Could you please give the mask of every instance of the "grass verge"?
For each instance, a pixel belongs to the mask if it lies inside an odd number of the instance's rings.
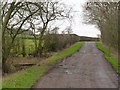
[[[118,74],[119,72],[120,74],[120,71],[118,69],[118,60],[114,57],[111,55],[110,56],[110,52],[109,48],[107,48],[100,43],[101,42],[96,42],[97,47],[104,52],[104,56],[112,65]]]
[[[49,60],[43,64],[39,65],[36,65],[27,69],[23,71],[17,72],[19,73],[14,74],[9,77],[5,78],[3,78],[2,85],[3,90],[5,88],[31,88],[32,84],[33,86],[34,84],[40,77],[41,76],[46,72],[47,68],[48,65],[50,64],[54,64],[56,60],[61,59],[74,53],[81,47],[84,42],[79,42],[77,43],[73,46],[72,47],[65,50],[61,52],[58,52],[56,56],[54,56]]]

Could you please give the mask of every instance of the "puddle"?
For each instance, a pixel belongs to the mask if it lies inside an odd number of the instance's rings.
[[[59,66],[63,66],[61,63]]]
[[[71,74],[73,73],[67,70],[64,72],[67,74]]]

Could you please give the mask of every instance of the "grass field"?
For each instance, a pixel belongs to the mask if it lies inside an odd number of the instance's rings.
[[[40,77],[41,76],[47,71],[49,63],[50,64],[54,64],[56,60],[61,59],[74,53],[81,47],[84,42],[79,42],[77,43],[71,47],[61,52],[59,52],[53,56],[53,57],[43,64],[39,65],[36,65],[25,70],[21,71],[6,78],[3,78],[2,87],[5,88],[31,88],[31,87]]]
[[[20,34],[16,36],[19,37],[23,37],[34,38],[34,36],[32,35],[24,35]]]
[[[25,39],[25,43],[26,53],[28,54],[34,51],[35,49],[35,45],[34,40],[30,39]],[[37,39],[37,41],[38,41],[38,40]]]
[[[17,36],[17,37],[21,37],[26,38],[24,37],[30,38],[34,38],[34,36],[32,35],[26,35],[20,34],[18,35]],[[37,35],[35,36],[39,38],[40,36],[41,35]],[[6,36],[11,36],[8,34],[6,34]]]
[[[28,57],[28,54],[34,51],[35,49],[35,44],[33,39],[20,39],[20,44],[21,46],[19,47],[20,49],[16,54],[16,56],[22,56],[21,52],[22,54],[22,45],[21,44],[24,40],[25,46],[24,44],[25,48],[25,52],[27,55]],[[11,50],[11,53],[14,52],[12,48]],[[38,44],[38,39],[37,42]]]
[[[97,47],[104,52],[104,57],[112,64],[115,69],[117,73],[120,73],[120,71],[118,69],[118,60],[114,57],[111,55],[110,56],[110,52],[109,48],[107,48],[100,43],[101,42],[96,42]]]
[[[17,35],[17,37],[28,38],[34,38],[32,39],[23,39],[15,40],[17,41],[15,42],[20,41],[20,44],[19,42],[20,46],[22,41],[23,42],[24,40],[25,44],[25,51],[27,55],[35,50],[34,36],[32,35],[24,35],[21,34]],[[19,53],[18,51],[16,54],[16,56],[22,56],[21,52],[22,54],[22,47],[21,45],[20,47]],[[13,48],[12,50],[11,48],[11,52],[14,52]],[[41,37],[38,35],[36,35],[36,37]],[[11,42],[11,37],[10,40]],[[7,34],[6,36],[8,36]],[[38,40],[37,41],[38,43]]]

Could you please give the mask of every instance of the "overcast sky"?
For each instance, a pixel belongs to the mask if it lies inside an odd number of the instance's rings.
[[[93,37],[97,37],[97,35],[101,33],[100,32],[98,29],[99,28],[97,28],[93,25],[89,25],[83,24],[83,7],[82,7],[86,0],[61,0],[61,2],[62,2],[68,5],[68,6],[72,6],[73,7],[73,11],[77,11],[73,13],[74,17],[73,20],[75,21],[72,23],[72,27],[73,33],[74,33],[80,36],[86,36]],[[66,27],[70,25],[70,23],[66,21],[62,21],[55,24],[59,25],[60,23],[61,30],[66,28]]]
[[[73,33],[78,35],[81,36],[96,37],[97,37],[98,34],[100,34],[100,30],[99,32],[98,28],[95,27],[95,25],[87,25],[83,23],[83,7],[82,7],[85,3],[87,0],[60,0],[61,2],[66,4],[68,6],[72,7],[74,12],[72,13],[74,17],[73,18],[72,27]],[[51,25],[49,25],[55,27],[56,26],[60,27],[60,32],[66,28],[68,26],[70,26],[70,22],[66,21],[58,21],[53,24],[51,22]],[[9,1],[11,0],[7,0]]]
[[[77,12],[71,13],[75,16],[73,18],[74,21],[72,23],[72,27],[73,33],[78,35],[81,36],[96,37],[97,37],[98,33],[99,35],[100,33],[99,29],[94,26],[96,25],[89,25],[83,24],[83,7],[82,7],[85,3],[85,2],[89,0],[59,0],[69,6],[70,6],[74,9],[72,10]],[[55,25],[51,24],[52,26],[56,26],[60,27],[60,32],[66,28],[66,27],[71,25],[70,24],[68,21],[57,21],[59,22],[55,22]],[[109,1],[116,2],[114,1],[118,2],[120,0],[90,0],[93,1],[101,1],[102,2]],[[8,2],[13,0],[7,0]]]

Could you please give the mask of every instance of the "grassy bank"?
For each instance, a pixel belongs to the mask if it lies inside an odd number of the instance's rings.
[[[61,59],[76,52],[82,45],[84,42],[79,42],[77,43],[73,46],[72,47],[61,52],[58,52],[56,56],[54,56],[49,60],[43,64],[39,65],[36,65],[27,69],[23,71],[21,71],[6,78],[3,78],[2,87],[5,88],[30,88],[36,81],[37,80],[41,77],[39,76],[42,76],[48,68],[49,63],[50,64],[54,64],[56,60]]]
[[[107,48],[100,43],[101,42],[96,42],[97,47],[104,52],[104,57],[112,64],[115,69],[117,73],[120,73],[118,69],[118,60],[110,54],[111,50],[110,52],[109,48]]]

